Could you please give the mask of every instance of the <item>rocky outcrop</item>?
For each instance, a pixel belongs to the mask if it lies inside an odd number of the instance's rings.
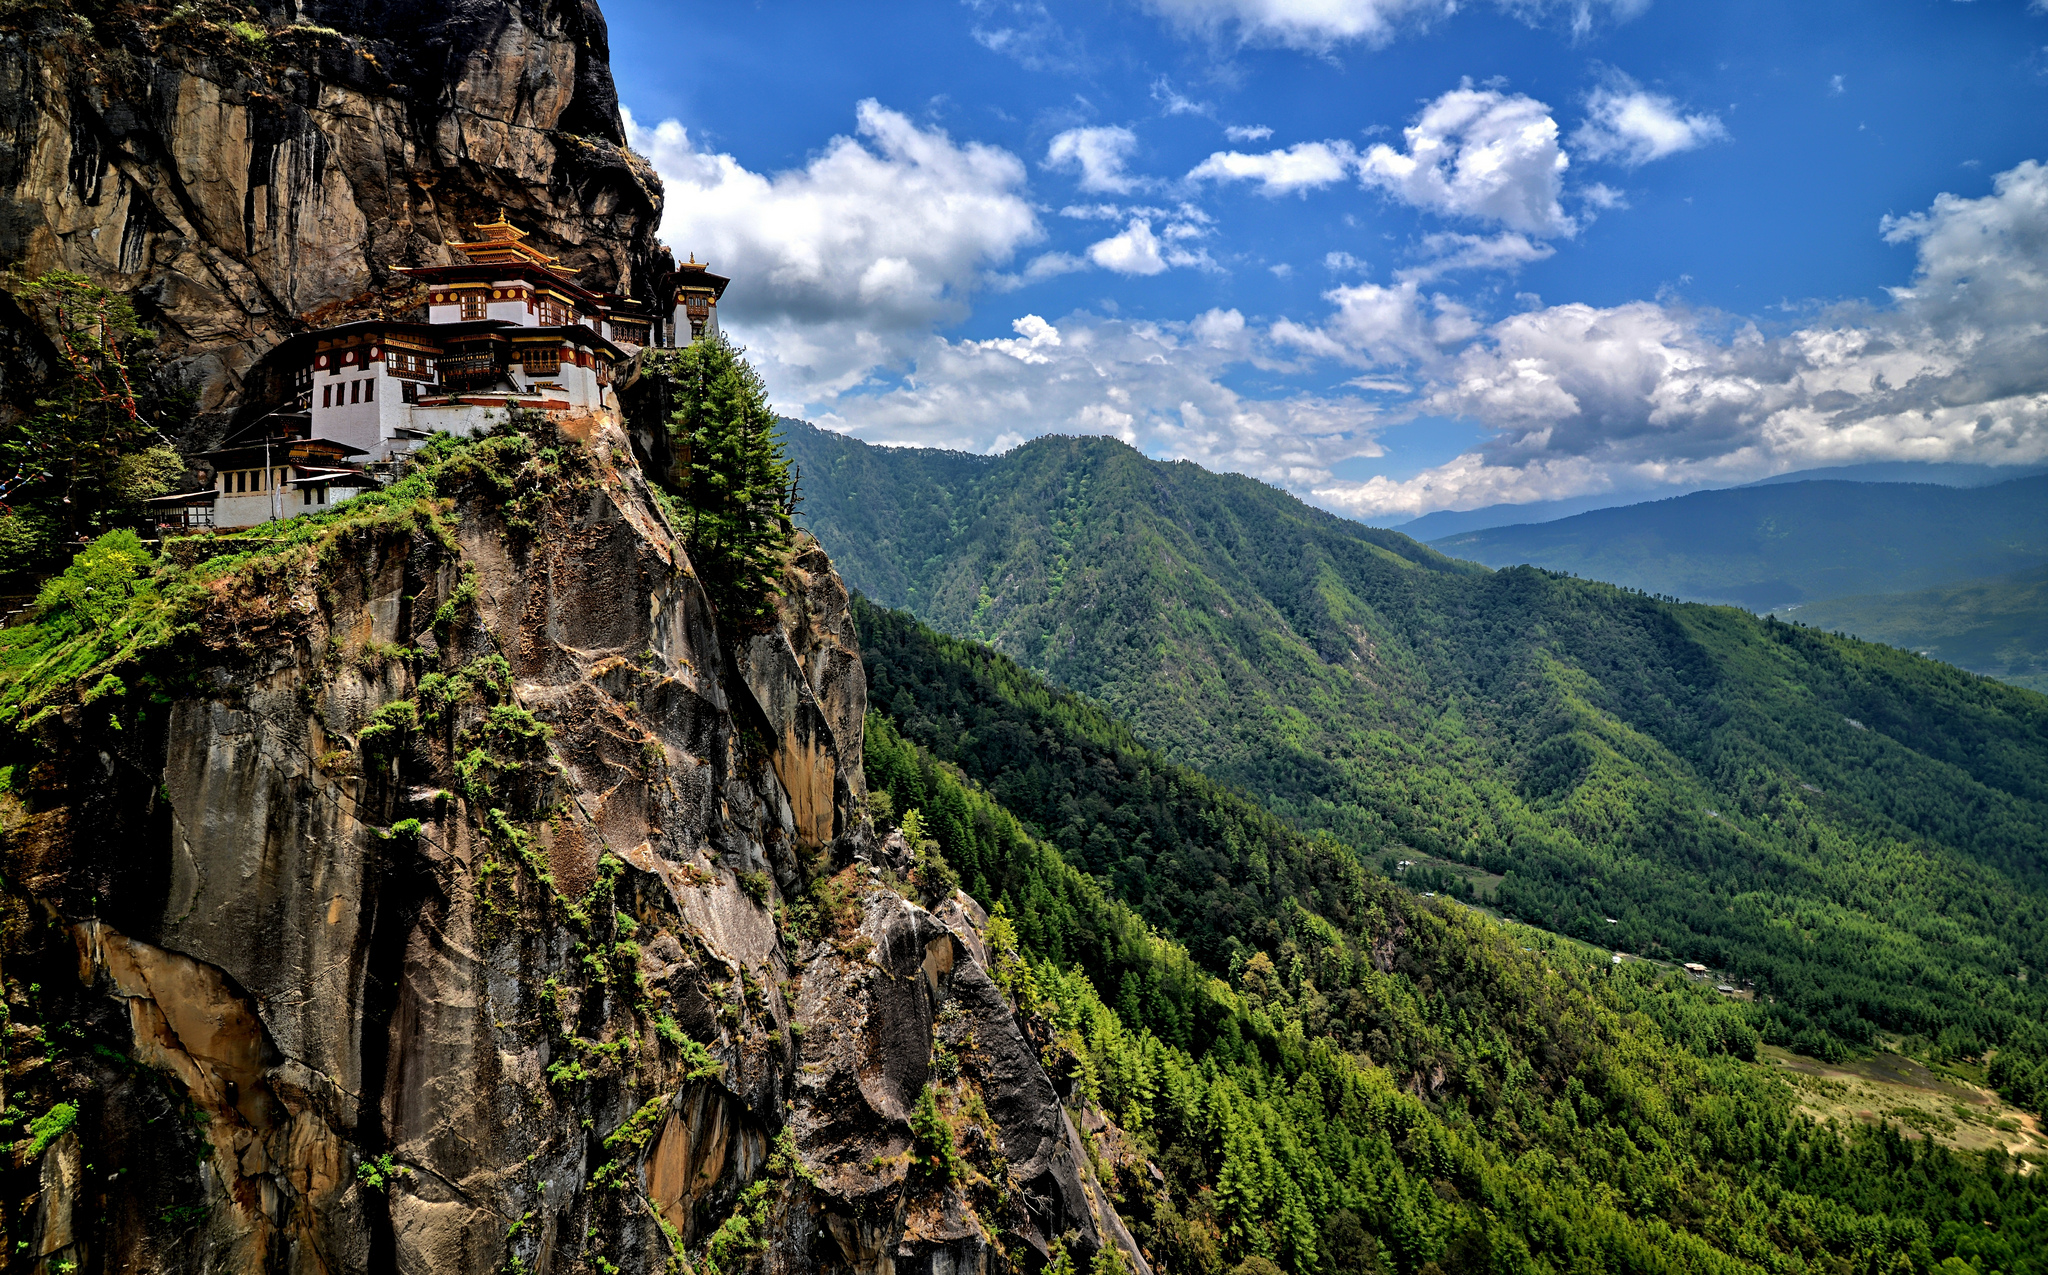
[[[196,393],[200,435],[212,434],[234,408],[266,409],[286,392],[285,372],[263,362],[281,338],[309,326],[407,309],[414,299],[392,268],[450,261],[446,246],[503,209],[593,285],[651,299],[670,263],[655,239],[661,188],[649,165],[628,150],[607,60],[607,28],[594,0],[405,0],[367,5],[348,0],[261,0],[244,6],[211,0],[161,7],[120,0],[84,6],[24,0],[0,16],[0,261],[31,275],[64,268],[131,295],[177,375]],[[19,314],[0,314],[15,329],[27,328]]]
[[[409,502],[401,493],[308,541],[211,575],[191,628],[148,660],[120,669],[128,694],[67,704],[36,719],[41,760],[15,769],[3,807],[10,1098],[38,1116],[69,1103],[68,1127],[38,1146],[26,1130],[0,1180],[5,1247],[83,1271],[398,1272],[751,1270],[887,1273],[1038,1270],[1059,1245],[1083,1264],[1107,1244],[1142,1271],[1031,1041],[982,963],[978,910],[961,895],[930,911],[874,864],[859,775],[864,689],[843,587],[813,543],[798,546],[777,625],[765,634],[726,634],[615,428],[588,436],[488,439]]]

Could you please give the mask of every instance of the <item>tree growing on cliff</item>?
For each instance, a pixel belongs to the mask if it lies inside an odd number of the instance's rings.
[[[675,470],[682,480],[686,546],[724,620],[756,624],[771,615],[782,565],[794,535],[793,515],[798,498],[794,470],[784,451],[763,379],[722,333],[700,340],[682,352],[672,371],[679,403],[668,424],[680,460]]]
[[[31,568],[106,526],[138,501],[169,490],[186,466],[153,423],[148,384],[138,391],[138,354],[156,335],[141,325],[127,298],[97,286],[81,275],[54,272],[29,279],[10,280],[7,289],[22,309],[36,317],[54,355],[48,381],[35,388],[33,402],[0,435],[0,575]]]

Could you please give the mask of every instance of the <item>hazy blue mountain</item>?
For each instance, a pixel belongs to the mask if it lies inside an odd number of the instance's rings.
[[[1827,598],[1918,590],[2048,565],[2048,475],[1972,489],[1925,484],[1810,481],[1695,493],[1667,500],[1592,512],[1541,524],[1502,527],[1443,537],[1430,542],[1447,554],[1497,567],[1525,563],[1681,598],[1765,610]]]
[[[2011,575],[1969,581],[1916,592],[1845,597],[1808,604],[1790,612],[1790,617],[1824,629],[1841,631],[1923,653],[1970,670],[2037,691],[2048,692],[2048,567]]]
[[[1521,504],[1500,504],[1469,510],[1441,510],[1409,521],[1382,524],[1424,542],[1451,535],[1509,525],[1546,522],[1587,512],[1641,502],[1667,493],[1611,493]]]
[[[1752,487],[1811,481],[1842,481],[1872,483],[1924,483],[1961,488],[1992,486],[2048,472],[2048,468],[2040,466],[1999,466],[1970,464],[1894,461],[1801,470],[1762,479],[1746,485]]]
[[[1720,488],[1704,487],[1685,490],[1618,492],[1520,504],[1498,504],[1467,510],[1442,510],[1407,521],[1369,521],[1429,543],[1451,535],[1515,525],[1543,523],[1598,510],[1622,507]],[[1880,462],[1867,464],[1801,470],[1742,484],[1751,487],[1826,480],[1871,483],[1923,483],[1962,488],[1989,486],[2047,472],[2048,468],[1914,462]]]

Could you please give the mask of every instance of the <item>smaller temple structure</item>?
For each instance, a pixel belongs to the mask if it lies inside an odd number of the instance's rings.
[[[217,471],[214,491],[177,496],[182,517],[196,524],[210,494],[212,526],[236,527],[325,508],[376,483],[373,472],[386,470],[434,433],[480,434],[522,409],[560,417],[616,414],[617,402],[611,387],[624,365],[649,346],[686,346],[718,332],[716,307],[729,281],[692,259],[677,270],[669,305],[661,306],[583,287],[574,280],[576,270],[527,243],[528,234],[501,214],[495,221],[475,225],[476,240],[448,245],[461,259],[457,263],[402,270],[420,287],[424,316],[401,320],[362,320],[300,334],[281,353],[296,361],[297,412],[275,413],[207,458]]]
[[[719,331],[716,315],[716,307],[730,280],[711,273],[706,264],[695,262],[693,253],[688,262],[678,267],[671,329],[678,337],[676,344],[686,346]]]

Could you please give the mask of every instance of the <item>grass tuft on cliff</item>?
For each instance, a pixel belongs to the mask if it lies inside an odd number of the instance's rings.
[[[365,493],[332,510],[219,534],[171,539],[155,554],[131,531],[115,530],[94,541],[39,592],[32,621],[0,632],[0,732],[29,732],[47,714],[92,706],[110,695],[145,688],[165,693],[190,671],[188,657],[202,650],[231,650],[255,632],[287,627],[309,607],[323,567],[372,540],[397,534],[428,536],[453,554],[457,548],[451,521],[457,497],[481,491],[499,503],[513,531],[531,533],[539,504],[568,488],[590,482],[594,472],[581,445],[560,441],[544,423],[516,422],[477,440],[437,437],[422,448],[413,472],[387,489]]]

